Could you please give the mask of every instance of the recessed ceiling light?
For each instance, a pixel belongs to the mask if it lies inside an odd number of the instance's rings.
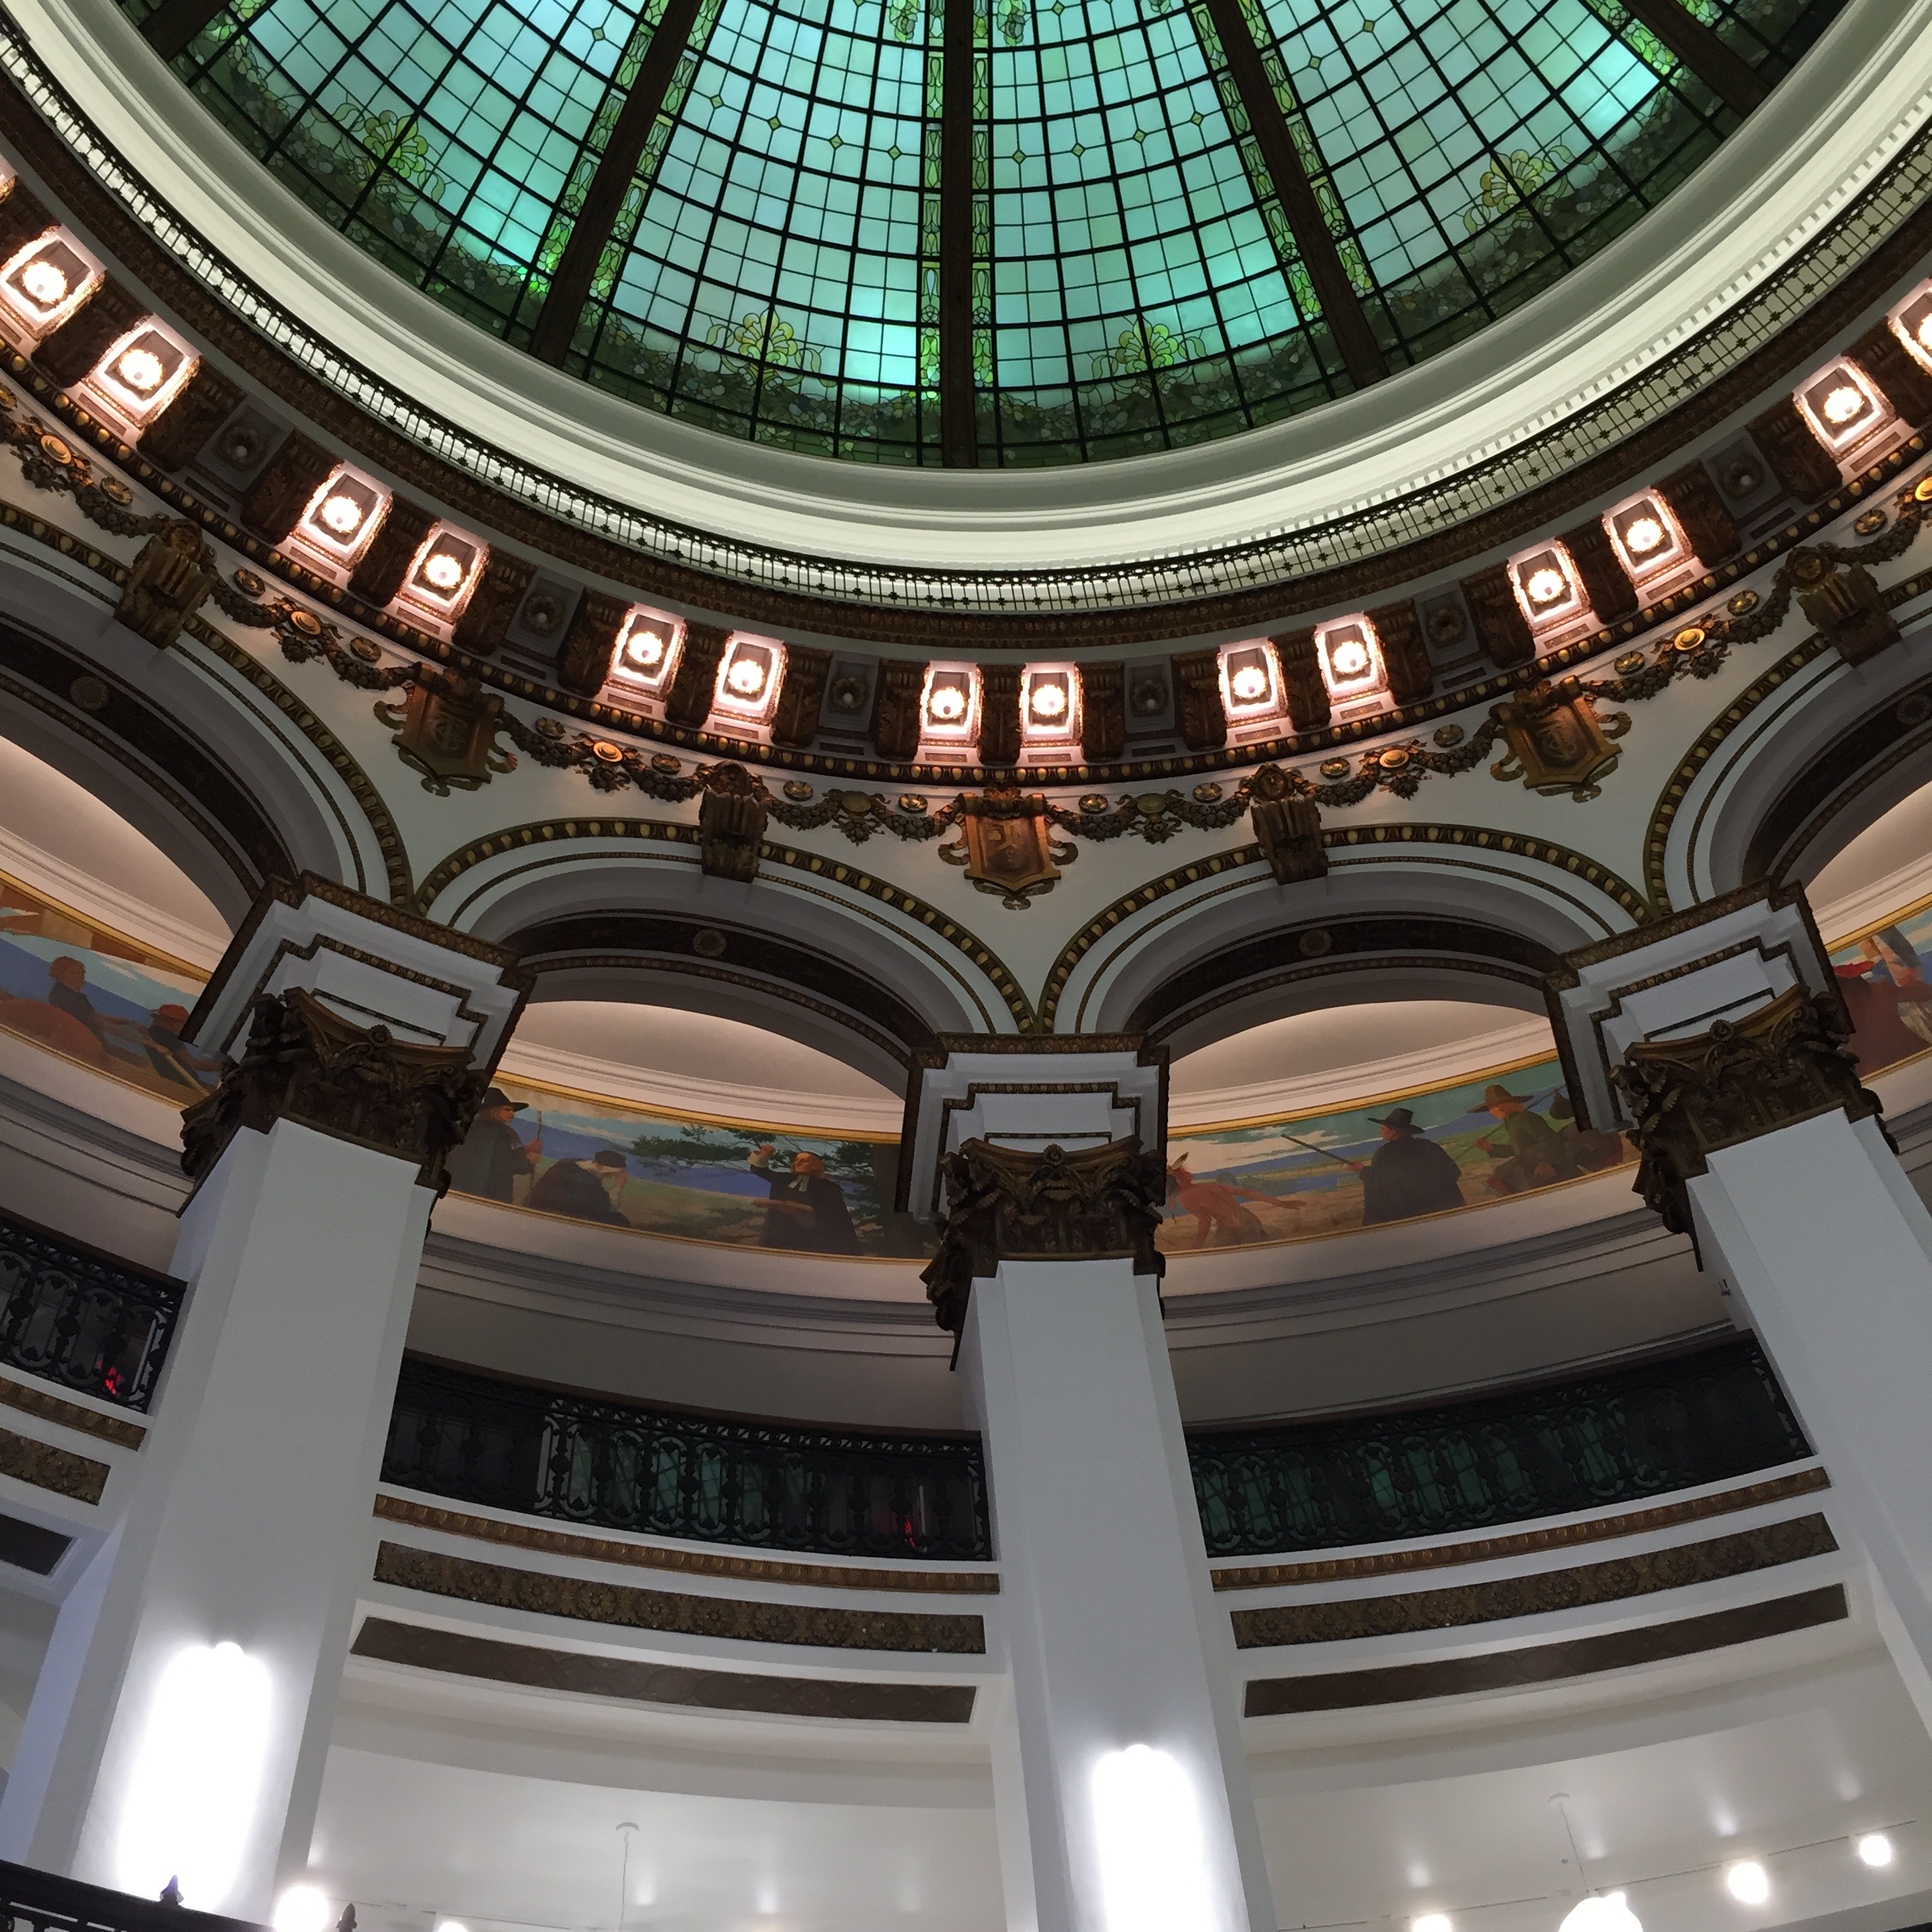
[[[1857,1855],[1868,1867],[1881,1868],[1892,1864],[1895,1855],[1892,1841],[1884,1833],[1871,1833],[1860,1836],[1855,1843]]]
[[[1768,1876],[1762,1865],[1754,1860],[1743,1860],[1728,1866],[1724,1874],[1726,1887],[1735,1900],[1748,1904],[1762,1904],[1769,1900],[1770,1889]]]
[[[152,350],[137,346],[129,348],[115,361],[114,373],[118,380],[134,392],[143,396],[151,395],[165,380],[166,370],[161,358]]]
[[[56,263],[41,258],[27,263],[17,278],[21,290],[39,307],[51,309],[66,298],[70,286],[67,275]]]
[[[445,594],[453,592],[462,582],[465,570],[462,563],[452,552],[440,551],[432,554],[425,562],[421,573],[425,582],[432,588]]]
[[[325,498],[317,514],[323,525],[335,535],[343,538],[353,534],[363,522],[365,513],[364,506],[348,493],[338,492]]]
[[[1410,1932],[1453,1932],[1452,1922],[1447,1914],[1432,1912],[1421,1915],[1411,1922]]]
[[[1624,1893],[1619,1890],[1604,1894],[1594,1894],[1581,1900],[1563,1919],[1558,1932],[1642,1932],[1642,1923],[1628,1906]]]
[[[1864,412],[1866,404],[1863,392],[1855,385],[1848,382],[1835,387],[1828,393],[1823,405],[1823,413],[1827,421],[1835,426],[1841,427],[1852,422]]]
[[[1544,566],[1532,572],[1526,581],[1526,590],[1532,601],[1539,604],[1548,604],[1559,601],[1565,594],[1568,587],[1563,575],[1554,567]]]
[[[1624,538],[1627,547],[1634,556],[1646,556],[1661,548],[1666,541],[1666,534],[1661,521],[1656,516],[1646,514],[1633,519],[1625,528]]]
[[[1067,710],[1067,696],[1064,685],[1055,680],[1042,680],[1033,686],[1031,695],[1031,709],[1036,717],[1046,721],[1057,721],[1065,716]]]
[[[968,700],[963,690],[955,685],[945,685],[934,689],[930,698],[928,710],[933,719],[942,723],[957,723],[965,716]]]

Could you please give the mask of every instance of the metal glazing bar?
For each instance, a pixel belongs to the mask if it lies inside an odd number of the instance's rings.
[[[942,455],[945,466],[977,466],[978,444],[973,360],[973,208],[974,67],[976,8],[973,0],[946,0],[944,16],[941,182],[939,371]]]
[[[1204,0],[1233,80],[1294,237],[1296,245],[1351,380],[1359,387],[1386,376],[1389,367],[1345,266],[1265,70],[1260,53],[1238,0]]]
[[[1747,115],[1765,99],[1768,89],[1753,69],[1710,28],[1691,13],[1681,0],[1621,0],[1627,11],[1739,115]]]
[[[140,24],[140,32],[163,61],[171,61],[184,52],[223,9],[227,0],[163,0]]]
[[[612,237],[646,147],[701,11],[701,0],[668,0],[585,195],[531,335],[530,353],[560,366],[569,351],[605,246]]]

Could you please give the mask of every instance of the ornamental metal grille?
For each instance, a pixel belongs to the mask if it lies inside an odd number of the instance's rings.
[[[978,1442],[971,1439],[863,1434],[660,1411],[482,1376],[410,1358],[402,1369],[382,1471],[385,1483],[513,1511],[659,1536],[841,1556],[964,1561],[988,1559],[991,1545],[985,1477]]]
[[[1614,1506],[1807,1458],[1811,1448],[1755,1340],[1744,1336],[1695,1353],[1580,1382],[1422,1410],[1262,1429],[1196,1433],[1189,1445],[1208,1553],[1214,1557],[1264,1556],[1459,1533],[1518,1522]]]
[[[1523,301],[1607,244],[1679,185],[1739,123],[1709,79],[1613,0],[974,0],[973,58],[945,72],[940,0],[122,0],[176,56],[175,69],[231,133],[324,219],[417,286],[511,343],[530,345],[556,281],[564,366],[646,406],[735,435],[810,452],[883,463],[936,463],[941,372],[976,406],[978,461],[1013,466],[1100,459],[1206,440],[1309,408],[1350,387],[1306,265],[1313,249],[1339,266],[1391,367],[1432,355]],[[1786,73],[1844,0],[1671,0],[1766,83]],[[965,180],[944,178],[941,122],[971,124]],[[1261,157],[1271,142],[1303,177],[1298,200]],[[594,204],[598,221],[565,268],[580,213]],[[1230,27],[1255,42],[1232,66],[1219,35]],[[938,211],[964,199],[970,219],[945,228]],[[945,352],[948,313],[971,354]],[[948,274],[971,298],[940,301]]]
[[[50,1381],[138,1410],[148,1409],[181,1312],[184,1287],[173,1279],[122,1263],[28,1223],[0,1217],[0,1361]]]

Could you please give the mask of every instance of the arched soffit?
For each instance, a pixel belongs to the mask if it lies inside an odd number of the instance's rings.
[[[372,784],[335,737],[266,668],[198,620],[188,648],[159,652],[111,620],[111,590],[96,598],[90,584],[61,582],[0,556],[0,710],[8,736],[102,799],[169,856],[231,922],[238,923],[264,880],[310,871],[382,899],[406,896],[407,878],[400,839]],[[90,555],[80,559],[111,570],[111,560]]]
[[[1326,984],[1330,1004],[1357,997],[1346,984],[1351,964],[1408,975],[1404,996],[1502,998],[1498,982],[1535,987],[1563,953],[1641,924],[1648,911],[1636,889],[1584,855],[1523,835],[1463,826],[1395,826],[1329,831],[1324,837],[1331,870],[1320,881],[1279,886],[1249,845],[1151,881],[1103,912],[1061,954],[1043,995],[1042,1017],[1053,1030],[1069,1033],[1179,1029],[1174,1050],[1188,1050],[1219,1035],[1195,1028],[1194,1009],[1264,992],[1257,981],[1286,972],[1297,985]],[[1342,931],[1361,927],[1363,950],[1335,950]],[[1330,951],[1308,950],[1316,932],[1330,935]]]
[[[1905,642],[1854,668],[1815,635],[1768,667],[1705,729],[1667,782],[1656,805],[1646,840],[1646,889],[1660,910],[1679,909],[1768,877],[1804,876],[1921,781],[1911,763],[1926,732],[1932,687],[1921,650],[1932,623],[1908,627]]]
[[[725,945],[716,958],[758,978],[774,998],[787,986],[801,997],[873,1014],[872,1031],[883,1029],[911,1052],[939,1032],[1020,1032],[1031,1029],[1033,1012],[1020,986],[978,937],[921,900],[852,866],[768,841],[756,882],[741,884],[702,874],[695,827],[666,821],[604,818],[536,822],[494,834],[451,854],[424,878],[417,908],[433,919],[576,970],[590,956],[624,953],[605,938],[623,931],[638,966],[693,979],[698,933],[721,935]]]
[[[521,927],[504,938],[536,977],[532,1002],[568,999],[642,1004],[710,1015],[764,1028],[813,1047],[892,1088],[903,1088],[916,1054],[937,1046],[937,1035],[918,1010],[889,987],[841,958],[747,923],[687,913],[618,910],[569,915]]]

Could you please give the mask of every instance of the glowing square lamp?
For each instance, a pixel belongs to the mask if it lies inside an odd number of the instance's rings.
[[[1583,608],[1581,590],[1568,555],[1561,547],[1552,544],[1512,562],[1511,572],[1520,604],[1532,625],[1544,625],[1577,616]]]
[[[482,546],[445,527],[433,531],[421,547],[406,583],[406,591],[414,600],[441,616],[455,612],[482,562]]]
[[[924,737],[958,743],[972,739],[976,728],[976,675],[969,668],[934,668],[929,671],[921,705]]]
[[[661,695],[668,687],[680,655],[685,627],[683,620],[638,605],[628,611],[613,651],[609,676],[618,685],[651,696]]]
[[[170,400],[192,374],[197,359],[185,344],[155,324],[145,321],[114,343],[89,375],[87,384],[119,414],[137,426],[151,421]]]
[[[720,667],[714,698],[715,710],[732,717],[747,722],[760,722],[769,716],[776,702],[784,665],[784,646],[774,640],[735,634],[728,639]]]
[[[1633,575],[1640,577],[1680,562],[1686,549],[1673,516],[1659,500],[1648,494],[1613,511],[1604,520],[1623,562]]]
[[[1264,640],[1231,645],[1222,652],[1221,666],[1224,709],[1230,721],[1237,722],[1274,715],[1280,710],[1281,699],[1277,665],[1273,650]]]
[[[1852,365],[1841,361],[1829,368],[1800,391],[1799,402],[1814,432],[1829,450],[1837,453],[1850,447],[1882,420],[1882,412],[1868,384]]]
[[[1892,328],[1909,351],[1923,366],[1932,370],[1932,286],[1928,286],[1913,297],[1890,319]]]
[[[1383,687],[1384,673],[1379,638],[1366,617],[1351,617],[1320,627],[1316,635],[1317,652],[1324,679],[1331,698],[1341,701],[1372,694]]]
[[[50,332],[73,313],[98,277],[88,264],[58,233],[51,233],[20,250],[0,272],[0,301],[38,337]]]
[[[333,473],[313,496],[298,527],[302,537],[332,561],[346,564],[358,559],[379,526],[388,501],[387,493],[344,466]]]
[[[1024,675],[1022,715],[1022,735],[1028,741],[1046,743],[1069,742],[1075,735],[1076,711],[1075,675],[1070,668],[1029,668]]]

